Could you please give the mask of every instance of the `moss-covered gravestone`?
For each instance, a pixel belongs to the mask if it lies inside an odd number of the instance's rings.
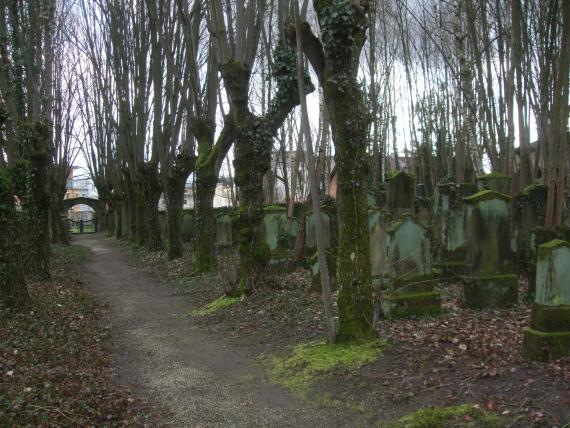
[[[321,215],[328,266],[331,287],[334,288],[336,283],[336,263],[338,247],[338,237],[336,217],[336,208],[332,200],[325,200],[321,205]],[[307,260],[312,274],[311,285],[312,283],[312,290],[319,292],[321,291],[320,268],[317,253],[317,247],[315,225],[315,214],[311,211],[306,215],[305,238],[305,246],[309,256]]]
[[[416,191],[416,180],[413,175],[403,171],[400,171],[388,177],[386,184],[386,190],[387,204],[388,208],[392,214],[393,218],[397,219],[406,215],[415,215]]]
[[[387,235],[386,233],[388,220],[387,212],[377,208],[370,208],[368,212],[368,225],[370,245],[371,271],[372,280],[375,285],[382,288],[387,270]]]
[[[529,279],[529,284],[532,283],[532,291],[534,291],[534,285],[536,261],[533,258],[533,251],[530,244],[532,230],[537,227],[542,227],[545,223],[548,186],[539,184],[533,184],[517,195],[514,200],[514,214],[513,218],[514,222],[517,244],[517,267],[519,271],[528,273]]]
[[[559,240],[554,240],[540,246],[538,250],[538,260],[536,272],[536,288],[535,303],[532,310],[531,327],[524,330],[523,346],[525,354],[534,359],[543,361],[552,358],[558,358],[570,355],[570,242]]]
[[[216,244],[219,247],[227,247],[232,246],[233,242],[232,233],[232,227],[231,216],[227,213],[220,213],[216,218],[217,235]]]
[[[507,195],[491,190],[485,190],[464,198],[467,246],[467,257],[471,267],[471,274],[465,277],[462,292],[462,301],[466,306],[479,308],[486,307],[501,307],[516,304],[518,295],[518,277],[512,273],[511,230],[511,198]]]
[[[181,233],[183,242],[187,243],[192,242],[196,235],[195,230],[195,214],[193,209],[183,210],[182,220],[182,224]]]
[[[431,314],[437,313],[441,310],[440,301],[440,294],[434,290],[435,281],[432,272],[431,249],[430,241],[425,228],[408,217],[401,221],[394,223],[387,233],[387,254],[388,288],[381,296],[381,304],[384,315],[389,318]]]
[[[307,249],[312,253],[315,248],[316,250],[317,243],[316,239],[315,224],[315,216],[312,211],[307,214],[306,218],[305,237],[305,244]],[[325,248],[331,248],[331,238],[330,229],[331,225],[330,216],[327,212],[321,211],[321,216],[324,234]]]
[[[541,245],[556,239],[561,239],[570,242],[570,228],[565,226],[546,227],[540,226],[532,229],[530,233],[529,246],[529,256],[528,281],[529,294],[533,294],[535,291],[536,285],[536,269],[538,262],[538,249]]]
[[[476,178],[476,185],[478,191],[489,190],[493,190],[502,194],[511,195],[511,189],[512,177],[504,174],[498,173],[490,173],[492,174],[481,175]]]
[[[452,279],[468,273],[471,265],[467,262],[467,236],[465,226],[465,214],[463,198],[475,193],[475,186],[467,183],[458,184],[454,183],[443,183],[438,185],[434,195],[432,228],[434,240],[437,246],[434,256],[436,260],[433,266],[440,270],[445,278]]]
[[[288,227],[287,209],[285,206],[271,205],[264,208],[264,215],[262,223],[263,229],[263,236],[271,252],[270,265],[275,265],[292,260],[292,250],[293,244],[297,231],[297,225],[294,221],[290,234],[287,229]]]

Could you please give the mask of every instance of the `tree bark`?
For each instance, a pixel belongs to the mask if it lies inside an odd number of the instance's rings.
[[[373,322],[373,291],[371,281],[366,186],[366,178],[369,171],[366,151],[367,141],[367,122],[362,90],[358,84],[357,75],[360,53],[365,41],[368,2],[345,2],[336,0],[314,2],[322,34],[322,42],[315,37],[307,23],[303,24],[303,48],[323,86],[325,102],[330,118],[332,134],[335,147],[337,171],[337,203],[339,227],[339,241],[337,273],[340,290],[338,298],[339,320],[338,341],[363,340],[374,336]]]

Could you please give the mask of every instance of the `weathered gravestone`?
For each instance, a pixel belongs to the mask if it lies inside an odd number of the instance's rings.
[[[475,193],[475,186],[467,183],[458,184],[454,183],[439,183],[434,194],[432,229],[434,240],[437,246],[435,253],[435,260],[434,267],[441,271],[443,278],[452,279],[470,272],[470,265],[467,261],[467,236],[465,226],[465,219],[464,198]]]
[[[288,226],[287,207],[275,205],[271,205],[264,208],[264,214],[262,222],[263,230],[263,236],[271,252],[270,265],[278,265],[291,261],[292,257],[292,249],[297,230],[297,223],[293,222],[290,234],[288,231]]]
[[[440,294],[434,290],[435,281],[432,273],[431,250],[430,240],[423,225],[418,224],[409,217],[401,221],[395,222],[387,234],[387,250],[388,290],[382,293],[381,300],[382,310],[386,318],[403,317],[438,313],[441,309],[440,300]]]
[[[514,198],[514,211],[513,218],[517,243],[517,267],[519,271],[525,272],[529,272],[529,282],[534,283],[536,262],[532,257],[532,251],[530,243],[532,230],[537,227],[542,227],[545,223],[548,186],[537,184],[533,184],[525,189]]]
[[[531,295],[535,292],[536,284],[536,270],[538,262],[538,250],[540,246],[553,240],[558,239],[564,240],[570,242],[570,228],[562,225],[561,226],[547,227],[543,226],[535,227],[530,231],[529,246],[529,258],[530,262],[528,272],[528,290]]]
[[[511,195],[511,189],[512,177],[499,173],[492,173],[484,175],[478,176],[476,180],[477,191],[489,190],[493,190],[500,193],[507,195]]]
[[[486,307],[506,306],[517,303],[518,291],[518,277],[512,273],[511,254],[511,197],[492,190],[485,190],[465,198],[465,215],[467,242],[467,258],[471,266],[471,274],[465,277],[462,292],[462,301],[466,306],[479,308]]]
[[[232,246],[233,242],[232,231],[232,223],[230,214],[226,212],[217,215],[216,219],[217,233],[216,245],[219,247],[228,247]]]
[[[525,354],[534,359],[542,361],[566,356],[570,356],[570,242],[559,240],[554,240],[540,246],[538,250],[538,260],[536,272],[536,288],[535,303],[532,310],[531,327],[524,330],[523,346]]]
[[[368,215],[368,224],[370,247],[370,253],[371,275],[373,284],[378,288],[383,288],[385,281],[385,277],[387,273],[387,231],[390,220],[389,214],[385,211],[378,208],[369,208]]]
[[[395,220],[406,215],[415,215],[416,193],[416,180],[413,175],[403,171],[399,171],[392,175],[387,179],[386,186],[386,198],[387,206]]]

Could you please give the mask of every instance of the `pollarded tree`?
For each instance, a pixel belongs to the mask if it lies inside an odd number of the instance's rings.
[[[254,61],[256,56],[261,29],[265,18],[265,3],[254,0],[248,1],[238,0],[234,6],[219,0],[210,1],[208,17],[214,42],[217,50],[222,78],[230,105],[232,119],[236,128],[234,155],[235,182],[239,193],[239,206],[234,216],[234,230],[239,231],[238,248],[240,259],[238,272],[239,290],[254,288],[256,274],[268,265],[270,254],[269,248],[263,239],[261,230],[263,195],[263,178],[270,167],[273,138],[291,110],[299,104],[296,73],[296,52],[293,37],[281,35],[273,54],[273,77],[276,82],[276,93],[264,115],[255,115],[250,108],[250,93],[249,88]],[[279,4],[280,28],[289,9],[286,0]]]
[[[367,339],[375,334],[372,325],[373,307],[373,295],[371,282],[366,187],[366,178],[369,170],[366,152],[368,122],[363,93],[357,78],[360,55],[366,39],[368,1],[340,0],[318,0],[313,3],[322,34],[320,41],[313,33],[308,23],[304,22],[301,29],[303,49],[316,73],[324,93],[324,98],[329,115],[336,156],[337,178],[337,203],[339,227],[338,271],[338,283],[340,287],[338,302],[340,321],[337,340],[344,341]]]

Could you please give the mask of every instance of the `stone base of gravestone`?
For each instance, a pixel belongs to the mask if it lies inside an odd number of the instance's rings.
[[[381,302],[381,306],[384,317],[389,319],[398,318],[405,318],[419,316],[429,316],[441,314],[441,298],[440,293],[433,291],[427,291],[425,292],[416,292],[408,294],[394,293],[386,293],[382,295]]]
[[[464,277],[461,298],[462,305],[472,308],[507,307],[516,304],[518,300],[518,277],[513,274],[502,274],[498,275],[481,275]]]
[[[311,285],[310,289],[315,292],[322,293],[322,288],[320,272],[320,265],[318,259],[318,255],[316,251],[315,253],[309,260],[310,267],[311,273]],[[327,266],[328,268],[331,290],[336,290],[336,257],[331,251],[327,251],[326,254]]]
[[[440,262],[434,263],[433,267],[434,273],[437,273],[438,279],[445,282],[456,280],[465,276],[469,274],[471,270],[471,264],[466,261],[442,261]]]

